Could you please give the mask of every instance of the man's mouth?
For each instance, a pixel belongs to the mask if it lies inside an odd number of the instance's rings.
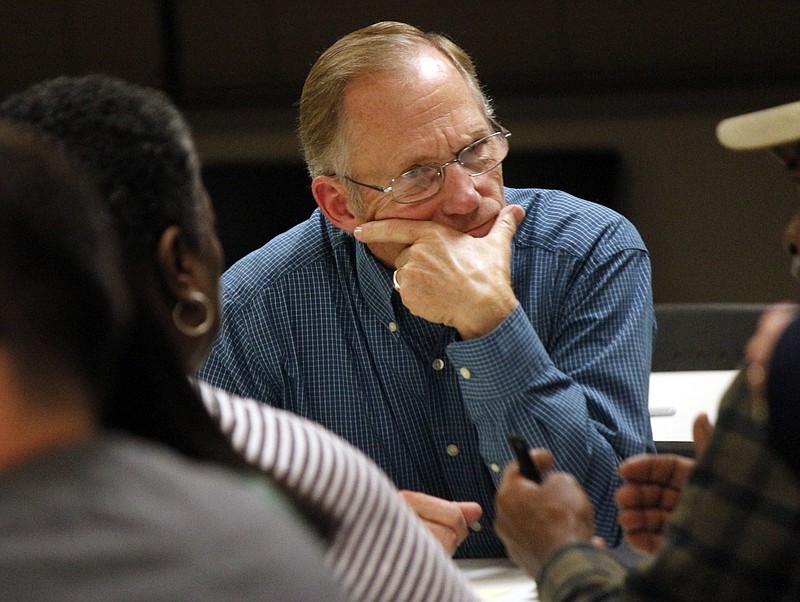
[[[491,230],[496,219],[496,216],[491,219],[478,226],[475,227],[465,232],[464,233],[474,238],[481,238],[487,235]]]

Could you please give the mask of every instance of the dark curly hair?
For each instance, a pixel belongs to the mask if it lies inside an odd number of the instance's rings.
[[[33,128],[49,138],[89,175],[108,209],[121,245],[121,263],[130,287],[133,305],[132,333],[122,353],[127,366],[118,371],[115,388],[103,410],[103,424],[167,444],[189,456],[241,467],[245,462],[232,448],[197,396],[181,368],[176,350],[157,316],[152,288],[157,282],[156,245],[165,228],[173,224],[182,226],[190,244],[199,245],[201,184],[198,161],[187,124],[175,106],[162,92],[101,74],[74,77],[61,77],[44,81],[10,97],[0,104],[0,117]]]
[[[53,137],[92,174],[99,191],[108,204],[130,259],[150,261],[161,233],[170,225],[179,225],[186,233],[190,244],[198,244],[197,206],[200,181],[199,164],[188,126],[180,113],[162,92],[101,74],[76,77],[60,77],[45,81],[7,98],[0,106],[0,117],[29,124]]]

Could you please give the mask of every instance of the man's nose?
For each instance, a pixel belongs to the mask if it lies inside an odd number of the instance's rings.
[[[794,279],[800,282],[800,211],[789,221],[784,231],[783,238],[783,248],[790,257],[790,267],[791,273]]]
[[[447,214],[465,214],[473,211],[479,203],[481,196],[475,186],[475,178],[470,176],[466,168],[456,161],[447,165],[442,191],[444,195],[442,203],[442,210]]]

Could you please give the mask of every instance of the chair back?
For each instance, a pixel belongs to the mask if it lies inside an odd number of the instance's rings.
[[[756,303],[666,303],[654,305],[658,329],[653,350],[652,373],[693,372],[698,374],[675,375],[676,380],[665,374],[651,374],[650,407],[656,447],[658,453],[675,453],[691,457],[695,455],[690,437],[691,424],[699,411],[706,411],[713,418],[716,406],[726,387],[720,388],[719,382],[727,382],[742,364],[746,344],[755,331],[758,319],[768,305]],[[670,433],[676,424],[685,434],[678,440],[672,440],[665,432],[665,425]],[[664,417],[658,415],[667,406],[674,412],[674,416]],[[701,375],[701,371],[713,372],[709,376]]]
[[[758,303],[666,303],[654,305],[658,328],[653,351],[652,371],[732,370],[738,368],[744,356],[744,350],[747,342],[754,332],[760,315],[769,306]]]

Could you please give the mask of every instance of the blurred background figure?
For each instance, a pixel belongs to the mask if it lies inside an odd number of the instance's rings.
[[[132,330],[130,300],[107,214],[84,177],[72,169],[60,154],[29,133],[0,124],[0,509],[0,598],[7,600],[322,600],[339,599],[335,586],[322,568],[321,544],[269,482],[208,455],[206,463],[192,461],[162,443],[134,436],[120,422],[109,430],[105,418],[149,391],[147,383],[123,392],[119,386],[131,384],[124,374],[137,360],[131,342],[160,332]],[[170,361],[163,355],[160,380],[170,377]]]

